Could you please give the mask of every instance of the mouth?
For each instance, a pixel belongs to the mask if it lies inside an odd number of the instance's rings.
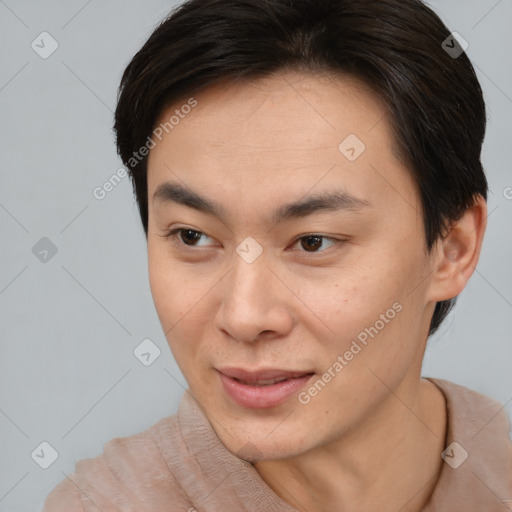
[[[299,391],[310,379],[315,373],[310,371],[292,371],[280,369],[267,369],[255,371],[248,371],[244,369],[231,367],[218,369],[223,388],[228,397],[240,406],[248,408],[265,408],[274,407],[283,403]]]
[[[252,382],[241,379],[234,379],[241,383],[247,385],[255,386],[256,387],[260,387],[272,385],[287,380],[288,378],[284,377],[286,378],[277,379],[261,380]]]

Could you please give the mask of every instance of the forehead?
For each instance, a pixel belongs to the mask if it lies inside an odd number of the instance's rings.
[[[379,146],[392,145],[394,141],[388,135],[385,105],[380,100],[365,84],[354,77],[336,74],[315,75],[296,72],[285,72],[254,80],[222,81],[195,95],[198,105],[171,130],[176,143],[192,138],[202,138],[205,144],[217,144],[227,149],[230,157],[236,155],[238,147],[245,154],[249,151],[260,152],[269,149],[293,150],[302,147],[306,149],[321,149],[327,146],[336,148],[341,136],[355,133],[362,139],[369,139],[368,134],[379,124],[383,124],[379,136],[372,139],[373,147],[380,140]],[[176,110],[180,110],[180,101],[163,111],[157,124],[164,124]],[[235,142],[244,140],[243,147],[237,146]],[[204,143],[195,149],[202,152]],[[321,137],[313,137],[316,132]]]
[[[193,187],[211,187],[212,192],[222,194],[216,187],[233,192],[267,189],[286,191],[295,196],[305,194],[308,188],[319,186],[328,187],[338,184],[356,195],[381,194],[391,187],[395,194],[410,196],[410,201],[415,201],[415,186],[409,172],[397,158],[385,106],[367,86],[353,77],[334,75],[317,75],[289,72],[260,79],[218,83],[193,96],[198,104],[187,114],[182,114],[179,121],[150,152],[148,167],[148,183],[149,193],[164,179],[183,179]],[[182,103],[176,103],[163,111],[157,124],[164,123],[179,109]]]

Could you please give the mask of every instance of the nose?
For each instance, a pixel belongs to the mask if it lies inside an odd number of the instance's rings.
[[[283,283],[270,269],[265,258],[261,257],[249,264],[241,258],[235,255],[233,268],[223,281],[223,285],[219,290],[222,296],[215,320],[216,327],[235,340],[246,342],[254,342],[260,339],[284,336],[290,332],[293,326],[293,299],[290,292]]]

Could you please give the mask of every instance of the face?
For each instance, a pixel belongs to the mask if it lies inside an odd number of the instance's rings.
[[[192,110],[174,104],[158,121],[165,122],[178,110],[180,119],[151,150],[148,162],[148,192],[149,206],[148,249],[150,284],[155,306],[170,347],[194,397],[200,402],[225,447],[244,458],[277,459],[300,455],[348,434],[374,415],[388,401],[389,389],[407,391],[417,385],[428,326],[434,305],[430,283],[433,264],[425,248],[421,206],[411,174],[393,153],[393,142],[383,107],[372,93],[355,79],[287,73],[265,79],[212,86],[194,97]]]

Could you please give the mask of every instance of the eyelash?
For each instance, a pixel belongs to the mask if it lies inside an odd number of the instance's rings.
[[[185,247],[189,249],[194,249],[196,246],[185,244],[178,236],[180,232],[189,231],[203,235],[205,235],[205,233],[189,228],[185,228],[181,227],[179,228],[175,228],[171,230],[163,236],[171,240],[171,242],[177,245]],[[329,237],[316,233],[309,233],[298,237],[294,240],[293,245],[296,245],[300,240],[305,239],[311,237],[315,237],[333,242],[335,244],[341,244],[347,241],[346,240]],[[330,248],[319,251],[300,251],[306,254],[318,254],[324,252]]]

